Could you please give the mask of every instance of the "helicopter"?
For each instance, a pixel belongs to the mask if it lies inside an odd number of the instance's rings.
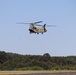
[[[26,23],[20,22],[16,24],[29,24],[29,29],[28,29],[30,34],[33,33],[37,34],[42,33],[42,34],[46,32],[47,32],[46,27],[46,26],[51,27],[49,26],[54,26],[55,28],[55,25],[49,25],[43,24],[45,25],[41,25],[37,24],[42,22],[43,21],[40,21],[31,23]],[[41,26],[42,27],[37,27],[37,26]]]

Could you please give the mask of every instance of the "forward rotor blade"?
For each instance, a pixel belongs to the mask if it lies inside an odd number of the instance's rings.
[[[18,22],[15,24],[35,24],[43,22],[41,21],[37,21],[39,22],[30,23]]]
[[[28,23],[18,22],[15,24],[31,24],[29,23]]]
[[[39,22],[34,22],[34,24],[41,23],[43,21],[37,21]]]

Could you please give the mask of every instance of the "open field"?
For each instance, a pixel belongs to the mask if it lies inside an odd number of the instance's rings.
[[[76,75],[76,71],[0,71],[0,75]]]

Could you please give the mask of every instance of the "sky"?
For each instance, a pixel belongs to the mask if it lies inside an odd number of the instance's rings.
[[[71,55],[75,56],[76,54],[76,0],[0,0],[0,51],[11,52],[21,54],[27,55],[25,54],[36,55],[43,55],[44,53],[48,53],[52,56],[73,56]],[[38,34],[29,34],[28,28],[29,30],[29,26],[28,24],[22,25],[24,24],[15,24],[18,22],[26,22],[24,23],[32,22],[36,22],[38,21],[44,21],[40,24],[44,25],[42,24],[56,25],[56,27],[47,27],[46,26],[47,32],[42,35],[43,34],[36,35]]]

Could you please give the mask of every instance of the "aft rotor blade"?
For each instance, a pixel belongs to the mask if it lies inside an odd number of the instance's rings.
[[[54,25],[45,25],[48,27],[57,27]]]
[[[43,22],[41,21],[37,21],[39,22],[34,22],[34,24]]]
[[[54,25],[45,25],[48,27],[57,27]],[[35,25],[38,26],[44,26],[42,25]]]
[[[38,26],[43,26],[41,25],[35,25]]]

